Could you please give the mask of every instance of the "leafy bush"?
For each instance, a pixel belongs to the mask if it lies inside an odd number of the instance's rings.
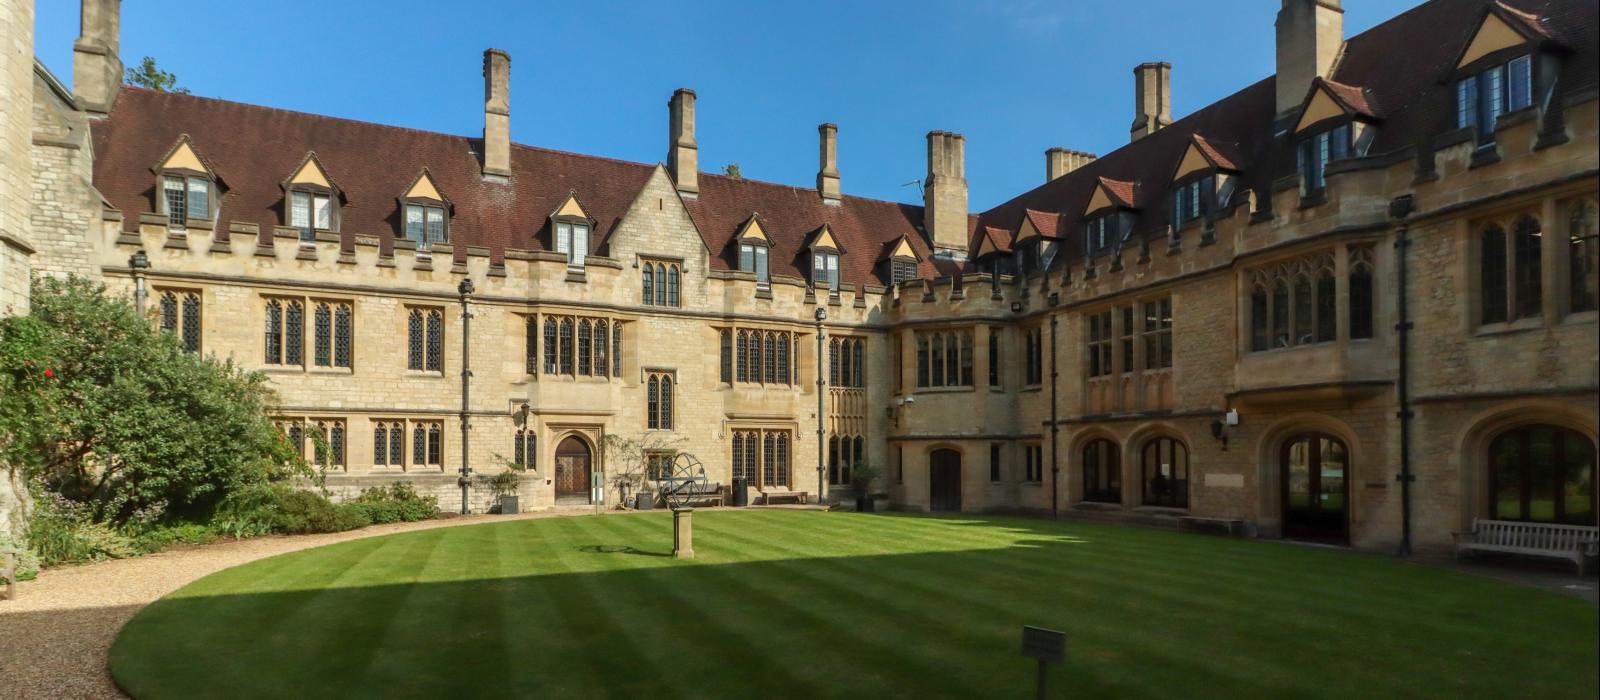
[[[185,352],[172,333],[159,330],[124,298],[108,294],[103,286],[82,279],[38,277],[33,283],[31,316],[0,319],[0,462],[43,480],[49,490],[88,507],[92,521],[121,527],[139,513],[159,508],[164,517],[202,517],[232,490],[311,473],[266,417],[272,395],[263,374],[245,371],[229,362]]]
[[[3,568],[4,555],[8,553],[16,555],[16,576],[19,581],[32,580],[37,577],[40,566],[39,557],[22,542],[16,541],[5,535],[0,535],[0,568]]]
[[[86,508],[52,493],[39,500],[27,537],[29,545],[45,566],[61,564],[123,558],[141,553],[130,538],[104,524],[95,522]]]
[[[152,553],[177,545],[207,544],[217,539],[216,533],[207,525],[192,523],[153,526],[134,533],[132,537],[134,547],[141,553]]]
[[[420,496],[409,482],[400,482],[387,486],[379,486],[366,489],[350,503],[343,504],[363,513],[372,524],[384,524],[425,520],[433,517],[438,513],[437,496]]]
[[[240,538],[272,534],[303,534],[346,531],[372,524],[364,509],[334,505],[321,492],[293,488],[287,484],[275,483],[243,489],[230,494],[219,507],[211,527],[218,535]]]

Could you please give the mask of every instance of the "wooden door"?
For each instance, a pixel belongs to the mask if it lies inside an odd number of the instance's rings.
[[[591,455],[588,445],[581,439],[575,436],[569,436],[559,444],[555,457],[555,498],[558,503],[591,503]]]
[[[959,512],[961,508],[961,454],[951,449],[937,449],[930,454],[929,471],[929,510],[936,512]]]

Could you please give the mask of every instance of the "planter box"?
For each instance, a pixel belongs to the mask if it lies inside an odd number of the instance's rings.
[[[498,501],[500,514],[505,515],[520,513],[519,502],[519,497],[514,495],[501,495]]]

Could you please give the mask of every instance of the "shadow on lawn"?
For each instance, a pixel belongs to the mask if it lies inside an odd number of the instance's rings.
[[[1069,662],[1051,673],[1057,697],[1253,697],[1480,696],[1595,697],[1597,686],[1593,607],[1552,596],[1514,599],[1498,584],[1410,567],[1371,568],[1342,553],[1253,546],[1245,542],[1014,519],[921,518],[931,526],[989,527],[1012,534],[1001,547],[823,557],[827,538],[854,536],[823,527],[777,546],[783,558],[735,561],[758,542],[739,527],[702,528],[695,543],[703,558],[689,563],[624,544],[570,545],[550,538],[548,555],[527,559],[582,568],[604,561],[612,570],[347,587],[283,556],[221,573],[231,588],[287,580],[304,590],[165,598],[145,609],[123,631],[110,654],[113,676],[134,697],[428,697],[497,695],[555,697],[1027,697],[1032,693],[1033,663],[1017,654],[1021,625],[1034,624],[1069,632]],[[1431,585],[1447,594],[1422,599],[1401,594]],[[580,554],[634,554],[642,557],[569,558]],[[363,558],[355,566],[394,565]]]

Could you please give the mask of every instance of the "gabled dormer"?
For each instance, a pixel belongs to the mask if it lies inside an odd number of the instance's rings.
[[[1212,141],[1197,133],[1192,135],[1175,169],[1171,184],[1171,223],[1174,230],[1180,229],[1197,221],[1209,220],[1214,212],[1226,206],[1234,188],[1240,168],[1232,153],[1232,145]]]
[[[284,192],[283,219],[287,225],[298,230],[302,242],[314,242],[317,232],[337,232],[339,228],[339,212],[342,201],[341,191],[328,175],[314,152],[308,152],[301,162],[280,185]]]
[[[903,235],[885,245],[877,263],[882,267],[882,277],[888,280],[891,285],[895,286],[918,277],[918,267],[922,259],[910,242],[908,237]]]
[[[552,233],[554,251],[566,255],[569,271],[582,273],[585,269],[585,261],[591,246],[591,234],[594,228],[594,222],[585,211],[578,199],[576,192],[571,192],[549,216],[550,229]]]
[[[1059,231],[1059,215],[1025,208],[1012,243],[1012,249],[1020,254],[1020,271],[1024,274],[1029,274],[1047,269],[1057,249],[1060,238]]]
[[[840,258],[845,252],[828,225],[824,224],[809,237],[807,248],[811,256],[811,281],[813,290],[827,290],[831,297],[835,297],[839,294],[840,276]]]
[[[1302,106],[1291,136],[1296,150],[1297,168],[1303,197],[1316,197],[1324,191],[1324,174],[1328,164],[1346,158],[1364,155],[1375,134],[1375,126],[1381,118],[1368,90],[1319,77],[1314,79]]]
[[[1098,180],[1081,217],[1085,260],[1091,260],[1097,255],[1112,248],[1126,238],[1136,215],[1135,198],[1136,183],[1114,180],[1101,176]]]
[[[208,227],[216,220],[221,201],[223,189],[221,178],[196,150],[188,135],[184,133],[152,168],[155,178],[154,210],[167,217],[169,229],[176,231],[186,230],[192,223]]]
[[[1465,41],[1450,73],[1445,79],[1454,83],[1454,124],[1457,128],[1473,129],[1480,148],[1492,147],[1498,118],[1502,115],[1546,104],[1554,88],[1561,66],[1560,57],[1568,48],[1555,39],[1540,17],[1495,1],[1485,8],[1473,32]]]
[[[766,288],[770,284],[769,261],[771,250],[771,242],[763,228],[758,214],[752,213],[739,230],[735,238],[738,254],[738,267],[739,271],[755,273],[758,289]]]
[[[979,263],[980,269],[985,269],[996,277],[1006,274],[1015,274],[1015,265],[1013,251],[1013,232],[1004,229],[985,225],[982,229],[974,259]]]
[[[428,252],[434,244],[449,242],[449,223],[451,206],[449,201],[436,185],[428,169],[424,167],[400,197],[402,216],[402,237],[415,243],[416,250],[420,254]]]

